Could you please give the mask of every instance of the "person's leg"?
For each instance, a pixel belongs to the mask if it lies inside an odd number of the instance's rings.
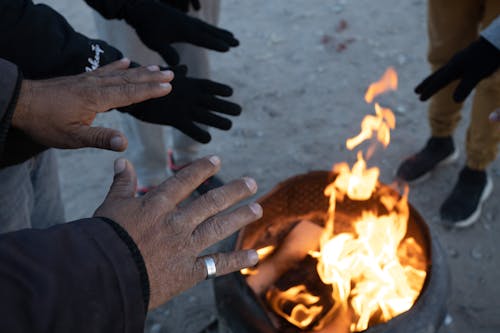
[[[61,196],[57,162],[54,150],[51,149],[33,158],[33,163],[30,172],[30,178],[33,190],[33,209],[31,213],[31,226],[34,228],[46,228],[56,224],[65,223],[64,209]]]
[[[483,202],[490,196],[494,184],[485,169],[495,160],[497,153],[497,148],[500,141],[500,125],[489,121],[489,114],[500,106],[500,70],[493,75],[479,83],[476,89],[472,108],[471,119],[467,134],[466,148],[467,152],[467,160],[466,165],[461,172],[452,191],[441,207],[441,216],[445,223],[453,227],[466,227],[471,225],[479,219]],[[481,26],[485,29],[500,13],[500,2],[496,0],[485,0],[484,5],[484,16]]]
[[[0,183],[2,187],[0,194],[0,233],[4,233],[32,227],[31,224],[31,215],[34,205],[34,193],[31,181],[31,172],[32,166],[35,162],[32,158],[26,162],[5,168],[0,169]]]
[[[174,45],[179,54],[182,63],[188,66],[188,76],[198,78],[210,78],[210,68],[208,52],[206,49],[183,43],[179,43]],[[176,164],[184,165],[192,161],[198,157],[199,143],[175,129],[173,129],[172,136],[174,156]],[[201,9],[197,11],[191,9],[188,14],[211,24],[216,25],[218,21],[220,9],[220,0],[206,0],[201,3]]]
[[[129,144],[127,151],[128,158],[132,161],[135,166],[137,173],[140,187],[148,187],[157,185],[167,177],[167,152],[164,135],[164,129],[162,126],[145,123],[127,115],[123,115],[122,117]],[[95,21],[99,37],[107,41],[121,50],[124,55],[144,65],[149,65],[154,64],[159,65],[164,64],[164,60],[155,52],[149,49],[142,43],[133,29],[123,21],[116,21],[106,20],[95,12]]]
[[[482,11],[481,0],[428,0],[428,27],[429,45],[428,60],[433,71],[443,66],[459,51],[467,46],[478,37],[478,32]],[[431,132],[433,137],[447,137],[452,136],[461,118],[460,112],[462,105],[453,101],[452,95],[458,83],[453,83],[443,89],[432,97],[430,101],[428,113]]]
[[[428,115],[431,132],[431,136],[424,148],[417,153],[404,160],[397,170],[397,178],[409,182],[417,182],[427,178],[436,167],[447,164],[456,160],[458,155],[452,136],[461,118],[460,112],[462,105],[453,101],[452,95],[457,85],[456,82],[449,85],[437,93],[431,98],[428,111]],[[482,0],[428,0],[428,27],[429,45],[428,60],[433,71],[443,66],[460,50],[467,46],[478,37],[478,31],[482,10]]]

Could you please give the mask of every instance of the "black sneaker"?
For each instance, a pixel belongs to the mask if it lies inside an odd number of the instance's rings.
[[[485,171],[478,171],[465,167],[461,171],[457,182],[451,193],[441,207],[440,212],[441,218],[445,226],[461,228],[470,226],[477,221],[481,213],[482,203],[491,195],[493,188],[493,183],[491,179]]]
[[[455,149],[452,137],[431,137],[424,148],[419,152],[403,161],[397,170],[396,177],[399,179],[409,183],[416,183],[424,180],[429,177],[431,171],[435,169],[436,167],[449,164],[457,160],[459,155],[457,149]]]
[[[196,187],[196,192],[200,195],[202,195],[213,189],[220,187],[224,185],[224,183],[221,179],[216,176],[211,176],[203,183],[197,188]],[[177,165],[175,162],[174,156],[173,155],[173,151],[169,150],[168,153],[168,168],[174,173],[178,172],[180,170],[186,166],[187,165]]]

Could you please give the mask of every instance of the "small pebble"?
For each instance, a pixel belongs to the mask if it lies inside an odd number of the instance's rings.
[[[477,247],[476,247],[471,250],[471,255],[473,259],[479,260],[483,258],[483,256],[479,248]]]
[[[447,326],[451,325],[453,323],[453,319],[451,315],[449,314],[447,314],[444,320],[444,325]]]

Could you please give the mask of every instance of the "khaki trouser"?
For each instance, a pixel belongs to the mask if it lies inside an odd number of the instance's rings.
[[[452,56],[478,38],[479,32],[490,24],[500,13],[500,0],[428,0],[428,29],[430,45],[428,59],[434,71],[447,63]],[[500,70],[490,77],[484,80],[477,86],[472,108],[471,120],[467,133],[466,149],[467,153],[467,166],[474,169],[483,170],[496,158],[498,141],[500,143],[500,125],[489,121],[488,117],[490,113],[500,106]],[[452,98],[452,94],[459,82],[455,82],[436,94],[431,100],[429,108],[429,120],[433,136],[440,137],[451,136],[460,121],[462,104],[455,103]]]

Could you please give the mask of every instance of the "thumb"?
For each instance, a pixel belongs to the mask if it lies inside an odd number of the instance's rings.
[[[130,162],[122,158],[120,158],[114,161],[114,177],[113,182],[108,193],[107,198],[129,198],[134,196],[136,191],[137,185],[137,176],[135,170],[133,166]]]
[[[128,143],[127,139],[124,134],[117,130],[101,127],[96,127],[82,126],[77,130],[76,136],[79,140],[82,147],[91,147],[115,151],[124,151],[127,147]]]
[[[158,52],[164,60],[169,66],[177,66],[180,60],[179,55],[175,49],[171,46],[167,44],[164,45],[158,49]]]

